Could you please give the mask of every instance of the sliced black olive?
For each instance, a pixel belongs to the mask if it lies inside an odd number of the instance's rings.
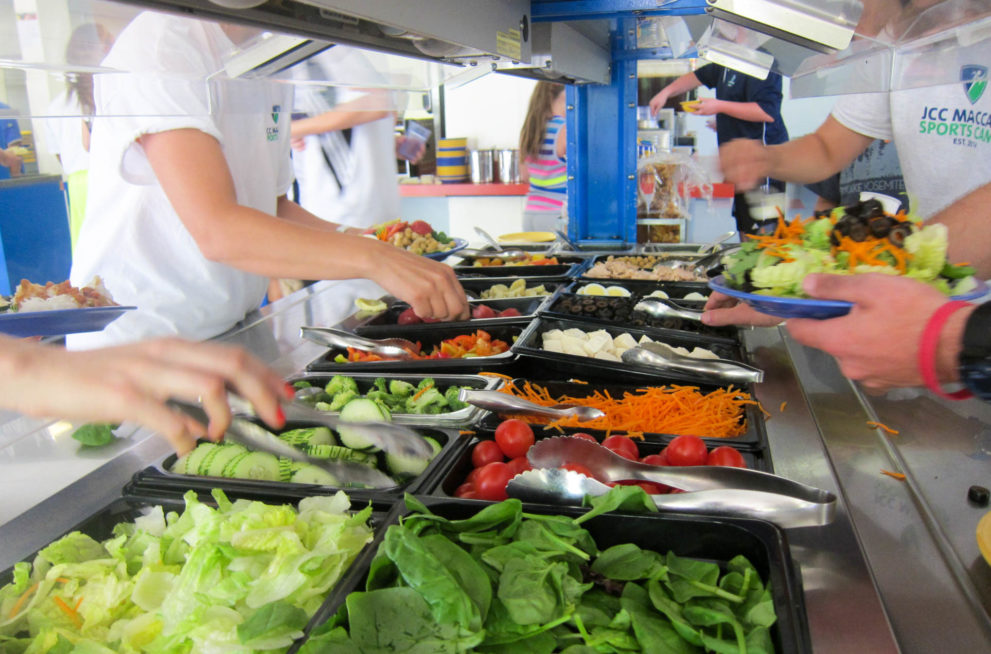
[[[968,490],[967,498],[971,502],[979,506],[983,507],[988,505],[991,498],[991,491],[985,487],[977,485],[973,485]]]
[[[888,239],[894,244],[900,247],[903,247],[905,238],[912,233],[912,228],[910,224],[906,223],[899,223],[892,227],[888,234]]]
[[[894,226],[898,224],[897,220],[889,216],[882,215],[874,217],[868,218],[868,224],[871,235],[877,238],[882,238],[886,237]]]

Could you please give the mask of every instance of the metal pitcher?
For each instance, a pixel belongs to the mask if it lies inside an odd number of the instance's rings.
[[[502,183],[520,183],[521,181],[519,149],[502,149],[498,151],[498,180]]]
[[[492,150],[474,150],[469,153],[470,178],[472,183],[480,184],[493,182],[494,166],[494,158]]]

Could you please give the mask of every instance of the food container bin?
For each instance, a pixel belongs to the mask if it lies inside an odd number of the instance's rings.
[[[455,492],[459,486],[465,482],[468,475],[473,469],[472,454],[474,447],[482,441],[494,439],[494,425],[500,421],[487,422],[478,428],[458,456],[449,461],[449,465],[441,472],[437,483],[433,485],[432,495],[455,498]],[[771,463],[763,451],[748,449],[737,444],[734,439],[704,439],[710,452],[714,447],[727,445],[739,451],[749,469],[773,473]],[[654,454],[659,454],[675,436],[655,435],[650,438],[636,441],[641,458]],[[605,432],[578,428],[566,428],[562,430],[545,430],[537,425],[533,425],[535,440],[581,432],[592,434],[600,444],[606,436]]]
[[[684,347],[690,350],[698,346],[714,352],[719,358],[746,363],[746,359],[740,347],[729,343],[703,339],[694,334],[665,330],[628,328],[624,326],[570,319],[537,317],[527,328],[516,344],[515,350],[522,360],[528,358],[539,360],[541,365],[551,365],[557,374],[568,374],[583,378],[632,378],[639,382],[645,381],[655,385],[666,383],[691,383],[697,385],[712,382],[691,373],[630,364],[622,361],[613,361],[544,350],[542,344],[542,334],[552,329],[566,330],[574,328],[587,332],[603,330],[614,338],[623,333],[629,334],[638,342],[643,335],[668,345]]]
[[[649,383],[631,384],[626,377],[617,376],[613,382],[585,382],[585,378],[580,377],[576,380],[562,380],[558,372],[542,368],[552,376],[538,376],[530,375],[526,378],[514,378],[511,383],[517,388],[522,388],[528,381],[541,386],[554,398],[566,397],[581,398],[607,393],[612,398],[622,398],[625,393],[634,393],[641,388],[663,386],[663,382],[655,380]],[[731,445],[741,450],[767,452],[767,443],[764,425],[764,416],[758,406],[750,404],[744,406],[741,418],[745,423],[745,428],[739,436],[715,437],[699,433],[690,434],[702,437],[709,449],[722,445]],[[493,412],[485,411],[478,422],[478,428],[494,430],[504,418]],[[645,442],[666,442],[681,433],[643,431]],[[564,428],[569,430],[586,432],[594,436],[600,441],[607,435],[606,431],[588,426],[592,422]],[[535,417],[517,416],[531,423],[536,433],[544,430]],[[698,390],[703,393],[709,393],[722,387],[709,384],[698,384]],[[623,433],[613,429],[608,433]],[[768,471],[771,464],[767,461]]]
[[[383,376],[387,381],[398,380],[417,386],[424,378],[433,378],[441,391],[451,386],[467,387],[478,390],[495,390],[503,384],[503,380],[498,377],[474,375],[428,374],[386,374],[358,373],[349,375],[357,384],[360,395],[364,396],[368,391],[373,389],[375,380]],[[484,413],[483,409],[469,405],[465,408],[455,411],[432,414],[424,414],[397,412],[392,412],[392,420],[397,423],[429,427],[460,428],[475,422]],[[288,379],[289,383],[305,382],[317,387],[325,387],[334,375],[323,373],[311,373],[294,376]],[[338,412],[327,412],[334,416]]]
[[[534,297],[545,298],[552,295],[572,281],[572,279],[565,277],[550,279],[528,279],[520,277],[501,277],[499,278],[460,278],[459,280],[469,299],[489,300],[494,299],[511,299],[519,297]],[[486,298],[482,295],[496,286],[505,287],[505,292],[513,289],[511,295],[503,295],[493,298]],[[532,291],[542,289],[538,294]]]
[[[665,260],[669,258],[682,258],[656,254],[639,254],[635,255],[621,254],[607,254],[595,256],[581,274],[581,279],[589,281],[620,283],[634,282],[643,283],[674,282],[695,283],[701,288],[706,286],[706,281],[704,277],[697,279],[683,279],[679,278],[665,279],[639,279],[631,277],[616,276],[596,277],[593,269],[598,264],[607,262],[611,260],[627,261],[641,271],[648,271],[652,268],[646,264],[652,261],[654,265],[665,266]]]
[[[80,532],[100,543],[115,536],[114,530],[117,525],[127,522],[133,522],[155,506],[161,506],[166,514],[170,512],[182,512],[185,508],[185,503],[181,495],[145,493],[138,495],[125,495],[113,500],[64,532],[51,534],[49,544],[72,532]],[[368,524],[376,536],[388,522],[388,517],[394,507],[392,503],[373,502]],[[291,498],[282,496],[268,497],[261,496],[248,498],[275,505],[289,504],[295,507],[307,495],[302,493]],[[336,584],[340,585],[345,582],[353,566],[376,547],[373,542],[365,545],[351,563],[343,571]],[[0,573],[0,586],[4,586],[13,581],[13,567]],[[198,493],[198,499],[205,504],[216,507],[216,502],[208,492]],[[351,513],[364,509],[368,502],[352,500]],[[235,492],[227,491],[227,498],[232,501],[242,497]],[[23,560],[31,564],[34,560],[38,551]],[[85,601],[88,586],[80,589]],[[63,610],[74,609],[67,603]],[[333,591],[333,587],[327,593],[328,599]]]
[[[663,299],[669,300],[680,306],[691,309],[702,310],[712,290],[707,285],[694,282],[646,282],[634,280],[594,280],[578,279],[562,289],[562,293],[582,294],[580,290],[592,284],[598,284],[607,290],[612,287],[619,287],[627,291],[633,296],[640,298],[645,298],[654,292],[659,291],[665,293],[668,297]],[[704,299],[686,299],[692,292],[701,295]]]
[[[468,301],[474,317],[483,306],[492,310],[494,317],[482,317],[461,321],[444,322],[445,326],[470,330],[487,325],[512,324],[526,324],[536,316],[539,309],[549,301],[550,296],[538,296],[485,300],[472,299]],[[357,333],[362,334],[367,327],[375,327],[381,335],[386,328],[394,328],[394,336],[402,336],[410,324],[400,324],[401,315],[411,307],[406,302],[393,301],[384,312],[359,320],[348,320],[348,326]],[[505,310],[515,310],[518,315],[508,316],[498,315]],[[413,325],[436,323],[412,323]]]
[[[520,324],[488,325],[485,330],[494,339],[502,340],[511,347],[508,351],[495,355],[464,358],[446,358],[337,363],[333,360],[338,355],[347,356],[347,350],[332,347],[306,367],[309,372],[329,372],[339,374],[349,374],[353,372],[368,372],[385,371],[405,373],[425,373],[440,372],[473,374],[482,371],[507,365],[515,359],[516,355],[512,348],[527,326]],[[429,352],[443,341],[461,335],[474,333],[479,327],[450,327],[443,323],[408,325],[403,332],[404,337],[414,342],[419,342],[423,351]],[[392,327],[369,327],[361,331],[363,336],[369,338],[390,337],[396,335]]]
[[[676,317],[655,317],[643,311],[635,311],[634,307],[644,296],[638,293],[627,297],[598,296],[561,293],[541,310],[541,315],[550,318],[575,319],[591,322],[657,330],[658,334],[672,332],[689,332],[703,339],[715,342],[739,343],[739,330],[735,327],[711,327],[700,322]]]
[[[460,279],[465,279],[479,277],[504,277],[509,276],[516,277],[541,278],[575,277],[585,268],[589,260],[581,257],[560,255],[550,255],[557,259],[558,264],[519,264],[497,265],[474,265],[477,260],[489,258],[499,258],[494,255],[490,257],[469,256],[454,264],[453,268]]]
[[[182,493],[189,489],[206,492],[215,487],[254,499],[269,498],[291,498],[309,495],[328,495],[343,490],[356,500],[392,501],[402,496],[403,492],[426,492],[435,476],[435,470],[444,467],[446,460],[465,445],[455,429],[444,429],[415,426],[415,430],[420,434],[434,439],[441,445],[441,449],[420,475],[404,481],[400,480],[395,487],[376,489],[337,486],[223,477],[176,473],[171,470],[178,457],[174,452],[155,464],[149,466],[135,474],[131,481],[135,489],[153,489],[158,492]],[[318,426],[318,423],[306,421],[289,421],[283,431],[300,428]],[[384,453],[378,453],[375,467],[389,475]]]
[[[724,571],[731,558],[742,554],[751,562],[765,584],[769,584],[776,620],[769,631],[774,651],[792,654],[808,654],[811,650],[801,579],[789,552],[785,532],[768,522],[741,518],[714,518],[673,513],[636,515],[612,513],[596,517],[582,524],[601,551],[612,546],[629,543],[665,555],[669,550],[676,555],[717,563]],[[338,615],[350,593],[364,590],[374,553],[366,551],[352,569],[346,580],[342,579],[332,595],[314,617],[313,625]],[[418,497],[431,512],[450,520],[466,520],[488,505],[479,501]],[[586,510],[576,507],[561,507],[524,503],[521,510],[532,515],[579,517]],[[410,512],[404,506],[398,505],[389,518],[395,524]],[[385,529],[376,538],[372,545],[380,545],[384,538]]]

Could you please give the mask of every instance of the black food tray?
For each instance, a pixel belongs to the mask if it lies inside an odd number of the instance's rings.
[[[495,377],[474,375],[426,374],[392,374],[356,373],[346,375],[354,379],[362,396],[374,387],[374,381],[381,376],[389,381],[394,380],[405,381],[416,386],[422,380],[429,377],[435,380],[438,387],[459,386],[467,386],[477,390],[489,390],[497,388],[502,385],[502,379]],[[485,411],[470,405],[458,411],[435,414],[392,413],[393,422],[402,424],[457,428],[474,423]],[[307,381],[313,386],[325,387],[334,375],[326,373],[305,373],[290,377],[287,381],[291,384],[300,381]],[[337,415],[337,412],[328,412],[329,415]]]
[[[515,359],[514,344],[528,326],[522,323],[504,324],[476,324],[466,328],[452,327],[444,323],[434,323],[406,326],[401,335],[412,341],[421,343],[421,349],[428,352],[442,341],[483,328],[492,338],[505,341],[511,348],[502,354],[482,357],[377,361],[336,363],[334,359],[339,353],[347,357],[347,350],[339,348],[331,348],[307,366],[308,372],[329,372],[337,374],[350,374],[354,372],[413,372],[429,374],[434,371],[452,373],[474,373],[507,365]],[[369,327],[362,330],[361,335],[370,338],[385,338],[396,335],[391,327]]]
[[[586,332],[604,330],[614,337],[626,332],[638,341],[645,335],[653,340],[673,346],[685,347],[690,350],[698,346],[712,351],[721,358],[746,363],[745,355],[739,346],[731,343],[702,338],[694,334],[669,330],[640,329],[618,325],[580,320],[544,317],[538,317],[526,330],[516,343],[515,349],[522,359],[530,358],[540,360],[553,369],[559,378],[562,374],[586,378],[618,377],[622,379],[632,379],[637,383],[650,383],[654,385],[669,383],[713,384],[708,380],[683,372],[631,365],[627,363],[548,351],[542,349],[542,334],[552,329],[566,330],[576,328]]]
[[[615,545],[629,543],[665,554],[668,550],[679,556],[715,562],[723,566],[737,555],[743,555],[752,563],[765,584],[770,584],[777,619],[770,631],[775,651],[792,654],[806,654],[812,652],[800,574],[791,557],[785,532],[769,522],[742,518],[715,518],[673,513],[639,515],[612,513],[599,516],[581,524],[592,536],[600,551]],[[311,621],[311,625],[318,625],[337,614],[351,592],[364,590],[375,548],[381,544],[386,530],[377,532],[371,548],[366,549]],[[491,503],[481,501],[418,497],[432,513],[453,520],[467,519]],[[586,509],[523,503],[523,511],[529,514],[579,517]],[[389,517],[390,523],[396,523],[409,512],[404,505],[398,503]]]
[[[552,295],[573,280],[568,277],[560,277],[548,279],[529,279],[521,277],[501,277],[497,278],[458,278],[469,300],[477,299],[485,301],[491,301],[482,297],[482,293],[498,284],[509,286],[518,280],[522,280],[527,288],[532,288],[543,286],[546,292],[539,295],[529,295],[523,297],[532,298],[545,298]],[[510,298],[493,298],[497,299],[512,299]]]
[[[632,392],[648,386],[663,386],[662,382],[654,382],[634,384],[619,381],[611,383],[600,382],[586,383],[556,379],[538,379],[531,376],[525,379],[519,378],[512,380],[518,388],[528,381],[547,389],[552,397],[568,396],[573,397],[585,397],[598,392],[607,392],[612,398],[621,398],[625,392]],[[701,434],[690,434],[702,437],[709,449],[722,445],[730,445],[742,451],[753,451],[762,452],[767,458],[767,442],[764,426],[763,412],[755,405],[744,406],[746,429],[740,436],[730,437],[707,437]],[[504,418],[493,412],[485,412],[478,423],[480,429],[494,430]],[[667,443],[679,434],[644,432],[644,441]],[[594,436],[601,442],[606,435],[605,430],[570,426],[566,430],[586,432]],[[715,385],[701,384],[697,386],[701,392],[706,393],[721,388]],[[535,435],[543,429],[543,425],[533,424]],[[759,468],[771,471],[770,461],[767,461],[767,468]],[[610,433],[623,433],[614,430]],[[525,420],[526,416],[518,416]]]
[[[605,283],[614,283],[625,284],[631,282],[646,284],[672,283],[689,284],[700,286],[705,286],[707,280],[662,280],[608,277],[593,277],[589,273],[596,264],[611,259],[622,259],[643,257],[656,259],[655,265],[668,265],[662,260],[668,258],[673,259],[679,257],[668,257],[664,255],[652,254],[608,254],[595,256],[581,272],[580,277],[583,281]],[[645,271],[650,269],[641,267]]]
[[[540,311],[542,316],[566,319],[579,319],[584,321],[657,330],[658,334],[665,333],[689,332],[700,338],[716,342],[739,343],[739,330],[734,327],[711,327],[700,322],[674,317],[657,318],[642,311],[634,311],[634,307],[642,298],[643,294],[635,294],[629,297],[616,297],[583,295],[567,293],[560,293]],[[676,307],[678,303],[670,303]]]
[[[476,445],[485,440],[494,440],[494,424],[487,421],[479,427],[458,456],[449,459],[448,464],[440,474],[438,481],[433,487],[432,495],[454,498],[456,489],[464,482],[474,467],[471,459],[472,451]],[[713,448],[725,445],[732,447],[740,452],[749,469],[773,473],[771,463],[762,451],[757,451],[742,447],[733,439],[704,439],[710,452]],[[578,428],[544,429],[539,425],[533,425],[535,440],[583,432],[592,435],[600,444],[607,434],[600,430],[589,430]],[[675,436],[657,435],[643,440],[633,439],[637,444],[641,457],[660,453]]]
[[[460,263],[453,266],[456,273],[461,279],[480,277],[484,278],[499,277],[523,277],[532,278],[575,277],[584,269],[588,262],[588,258],[570,256],[552,255],[558,258],[559,264],[525,265],[495,266],[474,266],[473,262],[479,257],[467,257]]]
[[[213,488],[219,488],[252,499],[275,498],[295,498],[311,495],[331,495],[342,489],[354,500],[393,501],[406,492],[428,492],[437,469],[446,467],[445,459],[457,454],[463,445],[458,437],[458,431],[454,429],[438,429],[418,426],[413,428],[422,435],[432,437],[441,444],[441,450],[428,465],[421,475],[391,488],[373,489],[330,486],[311,484],[180,474],[170,471],[178,457],[174,452],[158,462],[136,473],[132,479],[132,488],[136,491],[151,490],[164,493],[180,494],[190,489],[206,493]],[[289,421],[283,431],[298,428],[318,426],[317,422]],[[380,452],[378,468],[389,475],[383,461],[384,456]]]
[[[471,330],[493,325],[510,324],[527,324],[535,317],[539,309],[548,303],[552,296],[532,296],[527,297],[492,300],[471,299],[468,304],[473,311],[480,305],[484,305],[497,312],[511,308],[521,312],[518,316],[500,316],[488,318],[477,318],[461,321],[443,322],[444,327]],[[380,335],[387,330],[394,336],[403,336],[409,326],[439,324],[435,322],[431,323],[398,324],[397,319],[402,312],[410,308],[405,302],[396,302],[388,307],[386,311],[355,324],[353,329],[356,333],[365,335],[368,328],[375,328]]]
[[[691,309],[700,310],[704,308],[706,300],[683,299],[692,292],[700,293],[707,298],[711,293],[711,289],[706,284],[703,289],[699,284],[692,282],[641,282],[634,280],[595,281],[580,279],[573,282],[560,291],[562,293],[579,294],[578,290],[590,284],[597,283],[606,288],[613,286],[620,286],[629,291],[634,298],[645,299],[653,292],[659,290],[665,292],[668,296],[667,300],[679,306]],[[633,282],[628,284],[624,282]]]

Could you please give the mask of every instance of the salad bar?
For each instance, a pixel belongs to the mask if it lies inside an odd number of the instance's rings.
[[[103,449],[81,449],[66,435],[79,425],[8,417],[0,444],[0,485],[13,501],[0,526],[0,651],[55,651],[82,645],[120,651],[202,650],[332,652],[564,651],[925,652],[942,642],[923,617],[935,612],[962,652],[987,650],[991,575],[968,526],[984,513],[957,492],[982,479],[974,442],[991,418],[984,406],[967,404],[967,416],[931,397],[867,399],[823,354],[796,346],[782,330],[706,329],[691,317],[659,318],[644,301],[696,312],[710,289],[704,281],[650,279],[648,275],[597,281],[586,272],[605,260],[647,268],[692,259],[693,253],[556,252],[537,265],[474,265],[478,254],[453,261],[473,302],[472,319],[457,323],[427,323],[369,282],[321,282],[262,309],[221,340],[249,347],[286,377],[307,413],[274,436],[293,457],[206,442],[181,458],[147,430],[123,426]],[[426,457],[384,447],[348,421],[406,426],[432,453]],[[343,348],[299,335],[301,326],[339,330],[354,344]],[[924,429],[942,417],[938,484],[923,453],[936,441]],[[388,338],[394,357],[368,353]],[[38,475],[33,462],[42,460],[60,475]],[[477,275],[482,267],[499,269],[499,276]],[[31,474],[41,481],[16,486]]]

